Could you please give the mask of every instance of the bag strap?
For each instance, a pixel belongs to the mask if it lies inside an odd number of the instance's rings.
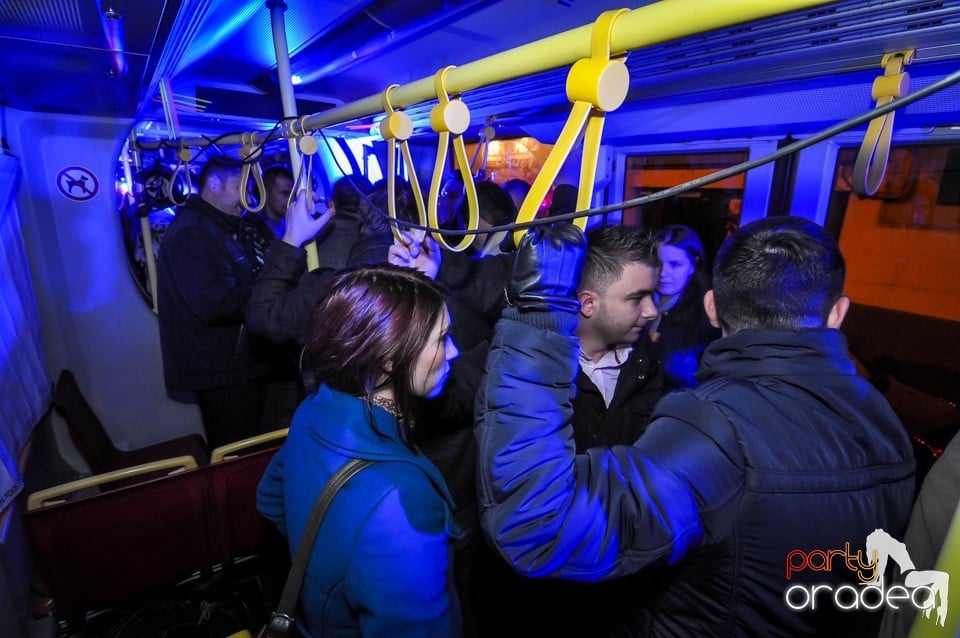
[[[376,462],[372,460],[351,459],[332,476],[319,495],[304,529],[295,555],[291,567],[275,616],[280,616],[292,623],[308,561],[318,532],[325,514],[336,494],[351,477]]]

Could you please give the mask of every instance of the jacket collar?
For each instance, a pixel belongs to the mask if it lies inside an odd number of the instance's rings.
[[[839,374],[844,375],[855,374],[855,365],[849,357],[846,340],[843,334],[837,330],[825,328],[792,330],[744,330],[715,341],[705,350],[697,376],[702,382],[719,377],[793,376]]]
[[[241,221],[241,216],[230,215],[221,211],[198,195],[190,195],[186,203],[182,208],[192,208],[203,215],[217,225],[232,233],[237,232]]]
[[[338,414],[337,423],[348,423],[356,418],[364,422],[358,427],[339,427],[331,421],[324,422],[323,427],[311,427],[311,435],[323,446],[347,457],[380,461],[406,462],[416,466],[424,472],[452,511],[454,507],[453,499],[440,472],[432,462],[418,450],[409,448],[402,440],[397,418],[385,410],[354,396],[334,390],[322,384],[313,396],[307,398],[304,402],[316,402],[327,414]],[[372,427],[368,427],[368,417],[373,414]]]

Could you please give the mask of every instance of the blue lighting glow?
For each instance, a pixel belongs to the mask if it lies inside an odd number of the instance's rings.
[[[303,81],[301,76],[297,74],[292,74],[291,77],[291,81],[293,85],[298,85],[302,84],[302,80]]]

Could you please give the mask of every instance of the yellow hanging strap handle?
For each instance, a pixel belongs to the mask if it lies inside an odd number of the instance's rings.
[[[570,114],[556,142],[521,206],[517,218],[518,224],[534,220],[541,204],[586,125],[577,200],[577,211],[589,208],[594,186],[597,161],[605,114],[620,107],[626,98],[629,87],[629,72],[623,59],[611,59],[610,44],[611,32],[616,19],[629,10],[619,9],[602,13],[595,22],[591,42],[591,56],[573,63],[566,80],[566,95],[573,104]],[[525,231],[515,231],[514,240],[518,246]],[[581,218],[574,221],[582,230],[586,225],[586,218]]]
[[[291,166],[298,166],[287,204],[288,208],[299,192],[307,191],[309,197],[313,197],[313,156],[317,153],[319,145],[315,138],[306,132],[305,121],[308,116],[304,116],[291,123],[290,130],[291,135],[297,138],[297,148],[300,154],[299,162],[294,162],[291,157]],[[316,241],[311,240],[304,245],[306,256],[307,271],[314,271],[320,268],[318,251]],[[304,155],[309,159],[304,163]]]
[[[386,88],[381,97],[383,109],[386,115],[379,124],[380,135],[387,143],[387,192],[388,214],[391,220],[396,220],[396,146],[399,141],[401,150],[410,180],[410,184],[416,204],[421,226],[426,224],[426,215],[424,202],[408,142],[414,128],[412,120],[405,112],[394,110],[389,93],[399,85],[394,84]],[[397,241],[402,241],[397,223],[390,223],[391,229]]]
[[[177,205],[183,205],[186,200],[181,201],[175,192],[176,179],[182,170],[184,173],[188,196],[192,190],[192,186],[189,169],[189,161],[191,157],[190,149],[184,146],[182,139],[181,145],[177,152],[178,161],[172,174],[168,182],[163,185],[165,191],[164,194],[168,200]]]
[[[448,66],[438,71],[433,81],[439,102],[431,111],[430,120],[432,129],[439,134],[438,149],[428,199],[428,225],[434,228],[439,228],[438,217],[438,198],[445,172],[444,167],[452,134],[454,151],[465,188],[468,211],[467,230],[477,230],[479,220],[479,208],[476,189],[462,134],[470,125],[470,115],[468,107],[458,98],[451,100],[445,87],[445,75],[454,66]],[[468,235],[462,237],[460,243],[455,246],[448,245],[444,237],[439,233],[433,233],[434,239],[443,247],[454,252],[461,252],[473,243],[475,237]]]
[[[891,112],[871,120],[857,156],[854,171],[852,189],[858,196],[869,196],[875,194],[884,178],[891,145],[895,111]],[[872,96],[878,108],[905,95],[909,90],[909,74],[903,71],[904,67],[912,62],[915,54],[915,49],[884,54],[881,64],[885,74],[875,79],[872,88]]]
[[[288,209],[299,192],[304,191],[308,191],[308,196],[312,197],[313,185],[313,160],[319,148],[316,138],[311,135],[307,135],[298,138],[297,143],[297,147],[301,155],[301,160],[299,163],[299,169],[289,195],[287,203]]]
[[[496,132],[495,128],[490,124],[488,119],[488,122],[481,131],[479,143],[477,145],[470,163],[471,171],[476,179],[482,175],[486,178],[486,171],[488,160],[490,142],[495,138]],[[480,155],[482,151],[481,163],[477,166],[477,160]]]
[[[241,171],[240,204],[247,212],[259,213],[265,207],[266,199],[266,192],[259,163],[259,161],[246,161],[261,150],[252,142],[252,133],[242,133],[240,155],[244,162]],[[253,206],[248,198],[250,194],[247,185],[252,174],[254,179],[256,192],[257,205]]]

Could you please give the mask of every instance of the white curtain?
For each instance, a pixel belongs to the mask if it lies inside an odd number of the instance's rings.
[[[17,158],[0,155],[0,513],[8,506],[22,489],[17,460],[30,433],[48,407],[51,399],[51,385],[46,368],[38,312],[14,197],[19,170]]]

